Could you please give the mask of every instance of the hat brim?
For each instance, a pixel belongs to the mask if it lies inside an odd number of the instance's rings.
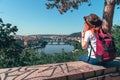
[[[89,26],[94,27],[100,27],[102,25],[102,21],[97,15],[96,17],[97,19],[96,20],[92,20],[92,18],[89,14],[89,16],[85,16],[83,17],[85,21]]]

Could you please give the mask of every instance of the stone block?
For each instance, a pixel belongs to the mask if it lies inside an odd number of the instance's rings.
[[[117,71],[117,68],[115,67],[110,67],[112,68],[107,68],[104,70],[104,74],[106,74],[113,73]]]
[[[68,75],[68,79],[66,80],[79,80],[83,78],[83,77],[82,73],[78,73],[74,74]]]

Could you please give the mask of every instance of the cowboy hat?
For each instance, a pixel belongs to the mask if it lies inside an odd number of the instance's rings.
[[[99,18],[101,17],[99,17],[95,14],[91,14],[87,16],[84,16],[84,19],[86,23],[92,27],[100,27],[102,24],[102,20]]]

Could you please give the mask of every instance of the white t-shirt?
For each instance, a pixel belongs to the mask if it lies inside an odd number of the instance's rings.
[[[96,38],[94,34],[91,34],[93,33],[89,30],[85,32],[85,34],[84,41],[87,42],[89,43],[88,44],[90,43],[89,42],[90,42],[95,51],[96,51]],[[88,50],[88,57],[90,54],[91,46],[89,45],[88,46],[87,48]],[[91,55],[90,57],[92,58],[96,58],[94,54],[94,53],[92,48]]]

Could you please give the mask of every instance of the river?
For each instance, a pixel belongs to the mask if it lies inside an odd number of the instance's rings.
[[[58,45],[55,41],[53,44],[48,43],[45,48],[39,48],[38,50],[39,54],[41,52],[47,53],[46,54],[59,53],[61,53],[64,49],[64,52],[70,52],[75,49],[74,48],[72,45],[65,44],[62,42],[59,44]]]

